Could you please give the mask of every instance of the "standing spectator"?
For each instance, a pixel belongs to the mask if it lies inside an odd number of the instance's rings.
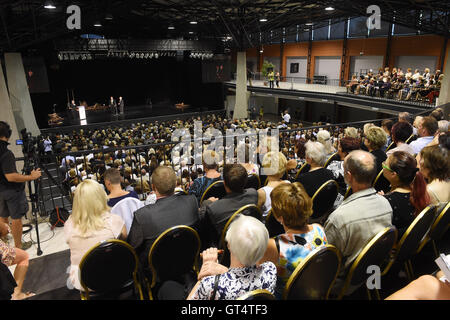
[[[353,189],[353,194],[343,201],[341,205],[334,211],[330,215],[324,225],[326,235],[329,243],[337,247],[341,252],[343,256],[341,271],[332,290],[337,292],[342,288],[343,282],[350,266],[359,254],[363,248],[375,235],[383,229],[392,225],[392,209],[387,199],[377,193],[372,187],[372,182],[377,174],[375,158],[372,154],[361,150],[357,150],[352,152],[344,159],[344,177],[346,182]],[[349,288],[349,294],[357,288]]]
[[[279,83],[281,79],[280,73],[278,71],[275,75],[275,82],[278,89],[279,87]]]

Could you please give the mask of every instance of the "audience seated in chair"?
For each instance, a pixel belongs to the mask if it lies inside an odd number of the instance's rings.
[[[221,175],[218,171],[218,165],[216,157],[217,157],[215,151],[211,150],[205,150],[203,153],[203,159],[202,157],[203,166],[205,173],[202,177],[196,179],[190,187],[188,193],[195,195],[199,204],[203,194],[208,187],[213,183],[222,179]]]
[[[438,130],[438,123],[434,117],[429,116],[419,119],[417,124],[417,128],[419,137],[418,139],[410,143],[410,145],[414,151],[414,154],[418,154],[426,146],[433,140],[435,135]]]
[[[286,173],[287,158],[280,152],[271,151],[265,154],[262,162],[262,166],[264,174],[267,174],[267,184],[263,187],[258,190],[258,207],[260,207],[263,215],[263,217],[267,216],[271,208],[271,201],[270,194],[275,187],[284,182],[290,182],[286,180],[285,181],[281,180]]]
[[[325,147],[319,142],[308,141],[305,145],[306,149],[305,153],[306,161],[311,167],[309,171],[305,173],[302,173],[297,177],[296,182],[300,182],[303,186],[310,197],[312,197],[314,194],[326,181],[335,179],[333,173],[329,170],[323,167],[327,158]]]
[[[79,263],[86,252],[100,241],[110,239],[116,239],[125,240],[127,236],[126,228],[124,222],[120,216],[110,213],[110,208],[107,204],[107,196],[102,186],[97,182],[91,179],[87,179],[79,184],[75,192],[73,203],[72,213],[64,226],[65,239],[69,246],[71,263],[69,277],[71,283],[77,290],[82,290],[79,280]]]
[[[450,159],[449,150],[444,144],[440,144],[423,148],[420,154],[421,158],[419,164],[420,170],[423,175],[428,181],[427,190],[432,204],[441,205],[449,201],[450,201]]]
[[[297,265],[312,251],[318,247],[327,244],[327,239],[323,228],[318,224],[308,224],[308,220],[312,213],[312,201],[300,183],[283,183],[274,188],[271,193],[272,205],[272,213],[276,219],[283,227],[285,232],[269,240],[267,251],[261,261],[271,261],[277,265],[277,277],[278,277],[275,295],[279,299],[281,299],[285,285]]]
[[[372,182],[376,174],[376,168],[375,157],[370,153],[360,150],[349,152],[344,161],[344,178],[348,185],[352,188],[353,194],[346,198],[338,208],[330,214],[324,225],[326,235],[329,243],[338,248],[341,252],[343,257],[342,263],[342,268],[335,285],[333,288],[334,293],[340,290],[349,267],[367,243],[380,231],[392,225],[392,209],[387,200],[382,196],[376,193],[376,191],[372,186]]]
[[[28,270],[29,262],[29,256],[27,252],[19,248],[14,247],[10,246],[2,240],[11,232],[9,225],[3,222],[0,222],[0,261],[7,267],[14,265],[16,265],[13,276],[16,283],[11,299],[14,300],[20,300],[28,298],[34,295],[34,293],[28,292],[26,293],[22,291],[23,284]]]
[[[277,278],[277,271],[275,266],[270,260],[258,265],[258,263],[266,251],[269,239],[267,230],[262,222],[253,217],[241,215],[232,222],[229,227],[226,236],[226,240],[230,253],[230,259],[231,263],[229,268],[217,263],[218,259],[218,250],[215,248],[209,248],[202,253],[203,263],[198,277],[199,281],[192,290],[187,299],[190,300],[234,300],[243,295],[251,291],[259,289],[264,289],[273,294],[274,292]]]
[[[171,227],[178,225],[187,225],[199,232],[200,224],[198,212],[198,207],[196,199],[193,195],[175,194],[176,174],[172,168],[164,166],[159,166],[154,170],[151,178],[152,184],[152,189],[156,192],[157,199],[155,203],[147,205],[135,212],[127,242],[134,248],[145,271],[148,271],[148,257],[149,251],[153,243],[160,234]]]
[[[418,171],[416,161],[412,155],[406,152],[398,151],[390,155],[383,165],[383,175],[391,183],[391,191],[384,195],[393,209],[392,223],[398,231],[399,240],[418,214],[426,207],[430,204],[430,198],[426,190],[426,183],[422,174]]]
[[[395,143],[396,147],[391,149],[386,152],[386,156],[390,155],[397,151],[402,151],[407,152],[412,155],[414,155],[414,151],[410,145],[406,143],[406,140],[412,135],[413,131],[413,127],[408,122],[404,121],[399,121],[393,125],[391,130],[392,140]]]
[[[249,204],[258,204],[258,193],[254,188],[244,189],[248,179],[248,175],[246,170],[241,164],[225,164],[223,171],[224,184],[227,195],[221,199],[214,198],[210,198],[203,202],[199,213],[206,223],[205,228],[209,233],[208,246],[218,245],[220,236],[229,218],[240,208]]]
[[[382,168],[382,164],[387,158],[386,154],[382,149],[386,144],[387,139],[386,134],[382,128],[375,126],[371,126],[373,127],[368,128],[365,136],[364,143],[368,150],[375,158],[377,175],[381,173]],[[377,191],[384,190],[386,193],[389,189],[389,183],[383,175],[381,175],[376,182],[376,186],[374,186]]]

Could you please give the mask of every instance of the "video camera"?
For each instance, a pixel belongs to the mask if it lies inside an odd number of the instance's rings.
[[[37,137],[33,137],[31,133],[26,131],[26,129],[24,129],[20,131],[22,138],[22,147],[24,155],[27,156],[32,157],[37,150],[36,145],[37,147],[38,141],[39,141]]]

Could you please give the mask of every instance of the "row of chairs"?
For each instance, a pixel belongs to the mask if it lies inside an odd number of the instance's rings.
[[[81,299],[116,297],[132,289],[138,299],[144,299],[143,283],[148,291],[148,297],[152,300],[158,283],[168,280],[180,279],[189,274],[194,282],[199,270],[199,257],[201,242],[198,232],[187,226],[176,226],[167,230],[156,239],[149,253],[148,260],[152,275],[151,280],[140,277],[138,258],[133,248],[122,240],[107,240],[96,245],[85,254],[80,264],[80,283],[84,290],[81,294]],[[343,299],[349,287],[360,287],[367,279],[367,267],[371,265],[383,266],[382,276],[386,275],[394,263],[403,263],[409,280],[413,279],[414,275],[411,262],[411,258],[422,250],[427,243],[432,242],[437,256],[437,241],[443,237],[450,224],[450,202],[436,215],[437,206],[429,206],[418,215],[398,242],[396,227],[386,228],[376,235],[365,247],[353,263],[348,272],[342,289],[338,295],[332,298]],[[328,299],[332,288],[341,267],[341,254],[333,245],[326,245],[310,253],[297,267],[289,279],[283,294],[283,299]],[[236,211],[228,220],[221,235],[220,247],[225,250],[220,261],[226,265],[229,255],[225,241],[226,230],[234,219],[241,214],[247,214],[261,219],[261,211],[254,205],[247,205]],[[267,291],[251,292],[243,298],[251,300],[272,298]],[[375,290],[377,299],[381,298],[379,292]],[[269,222],[266,219],[266,225],[271,233]],[[369,299],[372,295],[367,291]]]

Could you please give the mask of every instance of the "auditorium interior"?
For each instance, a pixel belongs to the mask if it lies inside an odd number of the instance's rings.
[[[132,0],[71,1],[15,0],[0,2],[0,140],[2,153],[0,162],[0,300],[172,300],[257,300],[276,309],[276,300],[450,300],[450,163],[449,150],[450,82],[450,2],[442,0],[323,1],[291,0]],[[19,207],[8,195],[10,188],[23,189],[28,209],[17,219]],[[5,160],[11,150],[15,160],[15,171]],[[14,171],[26,177],[19,181],[9,179]],[[266,169],[275,165],[276,173]],[[39,169],[39,178],[31,178]]]

